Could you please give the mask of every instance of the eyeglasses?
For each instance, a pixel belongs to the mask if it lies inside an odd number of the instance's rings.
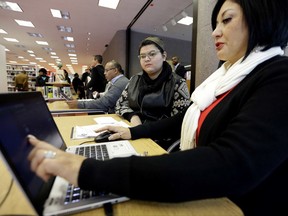
[[[105,72],[107,72],[116,68],[111,68],[109,69],[105,69]]]
[[[153,51],[155,50],[151,51],[148,53],[147,53],[143,54],[145,53],[138,55],[138,57],[141,61],[142,60],[146,59],[147,56],[149,59],[150,60],[156,56],[160,51],[159,50],[157,51]]]

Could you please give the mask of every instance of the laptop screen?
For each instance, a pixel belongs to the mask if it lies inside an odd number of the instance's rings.
[[[31,150],[31,146],[27,141],[27,135],[30,134],[34,135],[38,138],[54,144],[58,148],[66,149],[66,147],[62,138],[54,121],[43,97],[40,92],[20,92],[18,93],[4,93],[0,94],[0,117],[1,121],[0,128],[0,149],[2,154],[6,160],[18,181],[36,209],[38,213],[43,211],[39,207],[43,208],[43,204],[48,196],[54,179],[47,183],[43,181],[30,170],[30,164],[27,159],[28,155]]]

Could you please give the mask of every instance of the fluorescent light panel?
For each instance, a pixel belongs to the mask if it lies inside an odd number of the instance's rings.
[[[7,41],[12,42],[19,42],[17,39],[13,38],[3,38]]]
[[[0,1],[0,8],[7,9],[5,10],[10,10],[19,12],[23,12],[19,5],[17,3],[5,1]]]
[[[51,12],[53,17],[58,18],[62,18],[61,11],[56,9],[50,9]]]
[[[23,20],[19,20],[15,19],[15,21],[19,24],[17,25],[28,27],[36,27],[31,23],[33,22]]]
[[[42,45],[49,45],[48,42],[44,41],[36,41],[37,44]]]
[[[3,34],[7,34],[7,32],[5,30],[1,29],[0,28],[0,33]]]
[[[51,12],[53,17],[57,18],[70,19],[70,15],[69,12],[64,12],[60,10],[54,9],[50,9]]]
[[[98,6],[103,7],[109,8],[112,9],[116,9],[118,5],[119,1],[120,0],[99,0]]]
[[[189,16],[185,16],[187,17],[180,19],[177,23],[185,25],[191,25],[193,22],[193,18]]]

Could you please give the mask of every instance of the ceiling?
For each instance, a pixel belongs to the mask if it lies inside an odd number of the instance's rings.
[[[98,5],[98,0],[12,0],[7,1],[18,3],[23,12],[17,12],[9,10],[0,9],[0,29],[6,30],[7,34],[0,34],[0,44],[6,47],[10,51],[6,51],[7,62],[15,61],[19,64],[30,64],[32,61],[40,67],[44,67],[52,71],[56,71],[50,64],[57,66],[56,60],[52,58],[50,52],[55,52],[63,64],[63,68],[67,69],[71,73],[84,71],[82,66],[90,66],[93,54],[103,54],[116,32],[120,30],[125,30],[146,3],[146,0],[121,0],[116,10],[100,7]],[[177,22],[181,17],[181,13],[183,10],[190,16],[192,16],[192,0],[154,0],[134,24],[131,29],[133,31],[190,41],[192,38],[192,27],[178,24],[173,26],[170,21],[173,17]],[[70,13],[70,19],[53,18],[50,9],[56,9]],[[19,26],[14,19],[24,20],[32,22],[35,28]],[[72,32],[61,32],[56,27],[60,25],[68,27],[72,27]],[[76,54],[78,64],[72,64],[69,54]],[[15,38],[20,42],[8,42],[3,38]],[[73,42],[66,41],[62,38],[67,36],[75,38]],[[30,36],[28,33],[33,33],[41,34],[43,38]],[[46,41],[49,45],[39,45],[35,41]],[[64,44],[74,44],[75,48],[68,48]],[[168,31],[163,31],[162,24],[166,24]],[[32,50],[35,56],[31,56],[28,50]],[[66,64],[70,64],[73,69],[70,69]]]

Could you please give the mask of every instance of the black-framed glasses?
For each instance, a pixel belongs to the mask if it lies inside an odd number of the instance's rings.
[[[107,72],[111,70],[115,69],[115,67],[113,68],[105,69],[105,72]]]
[[[159,51],[153,50],[147,53],[143,53],[139,55],[138,56],[139,59],[142,60],[146,59],[147,56],[149,59],[150,60],[156,56],[160,51],[158,50]]]

